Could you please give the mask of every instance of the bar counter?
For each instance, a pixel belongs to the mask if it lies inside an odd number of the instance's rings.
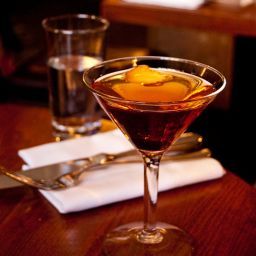
[[[256,27],[256,4],[249,5],[243,8],[240,8],[211,2],[205,4],[194,10],[174,8],[154,5],[133,3],[126,2],[122,0],[103,0],[101,7],[101,15],[113,22],[120,22],[148,26],[164,26],[182,28],[200,29],[207,31],[212,31],[222,33],[226,33],[235,36],[249,36],[253,37],[256,36],[256,29],[252,29]]]

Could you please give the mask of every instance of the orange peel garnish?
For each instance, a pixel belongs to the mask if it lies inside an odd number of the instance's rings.
[[[125,80],[128,82],[133,83],[137,83],[150,84],[163,82],[172,79],[172,76],[163,72],[158,71],[150,68],[146,65],[140,65],[128,71],[125,75]]]

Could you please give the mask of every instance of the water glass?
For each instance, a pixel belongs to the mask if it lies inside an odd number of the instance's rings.
[[[42,25],[46,33],[47,45],[47,58],[49,89],[49,102],[52,115],[52,124],[54,131],[54,135],[62,139],[84,135],[92,134],[98,131],[101,125],[100,118],[100,112],[97,104],[91,92],[83,85],[82,78],[83,72],[98,63],[104,60],[106,31],[109,25],[108,21],[100,17],[84,14],[72,14],[46,18],[42,21]]]

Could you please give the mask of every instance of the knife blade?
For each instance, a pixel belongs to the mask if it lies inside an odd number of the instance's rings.
[[[25,175],[34,179],[43,179],[48,180],[57,178],[59,176],[67,173],[77,169],[77,165],[68,164],[67,162],[62,162],[64,163],[58,163],[31,169],[24,171],[17,171],[17,173],[21,173]],[[0,175],[0,189],[4,189],[16,187],[21,186],[23,186],[23,184],[19,182],[4,175]]]

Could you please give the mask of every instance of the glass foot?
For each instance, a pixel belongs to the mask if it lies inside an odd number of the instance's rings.
[[[104,241],[103,248],[103,255],[115,256],[142,256],[177,256],[175,255],[184,256],[188,256],[193,255],[194,248],[192,238],[182,230],[174,226],[164,223],[157,223],[157,232],[152,239],[144,240],[143,226],[143,222],[134,222],[119,227],[115,229],[108,233]]]

